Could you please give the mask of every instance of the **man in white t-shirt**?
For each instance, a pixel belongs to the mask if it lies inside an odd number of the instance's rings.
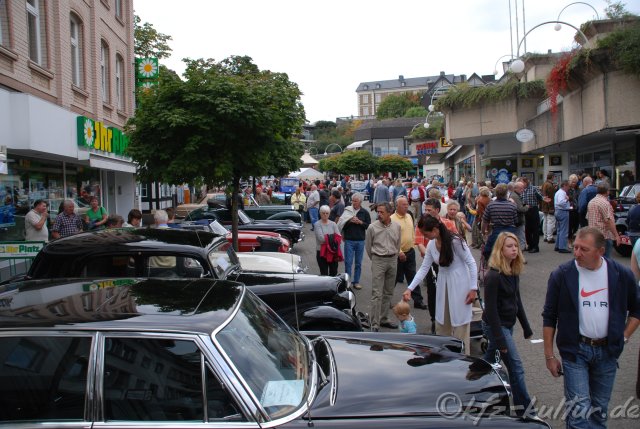
[[[640,324],[640,293],[633,274],[630,269],[603,256],[605,251],[605,239],[600,230],[591,227],[579,229],[573,247],[575,260],[562,264],[550,275],[543,313],[543,327],[544,351],[547,368],[554,377],[559,377],[564,372],[567,428],[606,427],[608,415],[607,410],[617,370],[617,360],[629,338]],[[555,336],[562,362],[554,355],[553,340]]]
[[[25,217],[25,241],[42,241],[47,242],[49,238],[49,234],[47,225],[48,213],[47,211],[48,205],[46,201],[39,199],[34,202],[33,207]]]

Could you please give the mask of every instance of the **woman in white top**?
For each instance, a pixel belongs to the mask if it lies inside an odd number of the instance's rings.
[[[470,350],[470,324],[472,317],[472,304],[477,296],[477,266],[469,248],[461,237],[450,232],[440,220],[425,213],[419,220],[418,226],[425,237],[430,240],[427,246],[422,264],[411,283],[403,295],[403,299],[407,301],[411,298],[411,291],[422,282],[434,262],[440,266],[436,284],[436,334],[441,335],[455,336],[464,342],[465,350]]]

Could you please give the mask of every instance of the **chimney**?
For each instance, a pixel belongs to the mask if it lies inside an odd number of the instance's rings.
[[[445,76],[445,72],[444,71],[440,71],[440,76],[443,77]]]
[[[399,81],[402,81],[400,82],[404,81],[404,76],[403,75],[399,75]]]
[[[467,76],[465,74],[461,74],[460,76],[461,82],[466,82],[467,80]]]

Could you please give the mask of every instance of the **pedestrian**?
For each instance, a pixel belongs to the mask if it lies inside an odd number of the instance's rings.
[[[153,218],[154,216],[155,227],[161,229],[165,229],[170,228],[168,224],[169,220],[169,216],[165,210],[155,210]]]
[[[360,280],[365,245],[366,231],[371,223],[371,217],[368,211],[362,208],[363,195],[359,193],[353,193],[351,200],[352,205],[347,207],[340,218],[338,225],[344,240],[345,256],[345,271],[350,277],[352,274],[352,266],[354,266],[353,278],[352,285],[354,289],[361,289]]]
[[[345,205],[343,201],[341,192],[337,189],[333,189],[329,198],[330,204],[331,205],[330,212],[329,220],[336,223],[338,222],[340,217],[343,213],[345,209]]]
[[[128,214],[127,220],[128,221],[123,224],[124,227],[140,227],[142,222],[142,214],[140,210],[136,209],[132,209]]]
[[[396,317],[399,321],[399,329],[401,333],[417,334],[417,326],[413,317],[410,313],[410,307],[408,303],[402,300],[393,307],[393,311]]]
[[[525,184],[521,181],[516,181],[513,185],[513,191],[510,195],[510,199],[516,204],[516,210],[518,214],[516,224],[516,236],[518,237],[520,249],[524,250],[526,246],[525,225],[525,219],[526,213],[528,209],[524,204],[522,200],[522,196],[524,189]]]
[[[605,250],[605,237],[597,228],[587,227],[578,230],[574,243],[574,260],[562,264],[550,275],[543,312],[544,355],[547,368],[555,378],[563,374],[566,405],[567,428],[607,427],[608,406],[615,379],[619,357],[629,339],[640,323],[640,298],[637,283],[630,269],[604,256]],[[553,343],[555,337],[561,360],[555,357]]]
[[[555,216],[557,233],[556,234],[557,241],[554,250],[560,253],[571,253],[568,249],[569,227],[569,219],[570,203],[568,194],[569,186],[569,180],[563,180],[560,185],[554,196],[554,212]]]
[[[567,192],[569,199],[570,208],[569,213],[569,226],[568,233],[570,244],[574,238],[576,232],[579,227],[579,221],[578,204],[580,191],[579,184],[579,180],[577,174],[571,174],[569,177],[569,188]]]
[[[75,207],[75,203],[71,200],[64,200],[61,204],[62,212],[59,212],[51,229],[51,235],[53,239],[61,238],[73,235],[83,231],[83,222],[79,215],[74,213]]]
[[[314,231],[314,224],[318,221],[319,217],[320,199],[319,193],[317,189],[317,185],[313,184],[310,189],[310,193],[306,201],[307,211],[310,217],[311,225],[311,231]]]
[[[329,221],[330,208],[326,205],[320,207],[320,220],[315,223],[314,228],[316,243],[316,258],[320,271],[320,275],[327,276],[336,276],[338,268],[338,259],[336,258],[329,259],[322,255],[322,246],[326,244],[328,239],[328,235],[336,234],[340,236],[340,232],[336,223],[330,220]]]
[[[255,198],[256,201],[259,206],[270,205],[271,203],[271,199],[267,192],[264,192],[262,186],[258,187],[256,187],[256,191]]]
[[[593,199],[597,193],[597,186],[593,185],[593,180],[590,176],[586,176],[583,180],[583,188],[580,193],[578,200],[578,205],[579,221],[580,227],[588,226],[587,215],[587,211],[589,202]]]
[[[406,196],[399,196],[396,202],[396,212],[391,216],[391,220],[396,223],[401,227],[401,238],[400,251],[398,254],[396,283],[401,283],[406,279],[407,284],[411,284],[416,272],[416,257],[414,248],[415,242],[415,233],[414,220],[409,210],[409,204]],[[424,302],[419,286],[412,291],[412,298],[414,302],[414,308],[427,309],[427,305]]]
[[[35,241],[48,242],[49,236],[47,224],[48,214],[47,210],[48,206],[47,201],[39,199],[34,202],[33,207],[25,216],[25,241]]]
[[[449,220],[454,222],[456,226],[456,229],[462,238],[466,240],[466,232],[472,232],[472,227],[468,224],[464,213],[460,212],[460,207],[458,202],[454,200],[448,200],[446,207],[446,218]]]
[[[493,245],[498,235],[502,232],[509,232],[516,233],[517,213],[516,205],[507,199],[507,186],[504,184],[498,184],[495,189],[496,200],[490,202],[484,212],[482,222],[482,228],[483,234],[486,238],[483,253],[485,260],[488,260],[492,250]],[[491,231],[489,235],[489,228]]]
[[[298,186],[295,191],[291,198],[291,204],[297,212],[301,215],[302,219],[304,219],[305,213],[306,201],[306,197],[303,191],[302,186]]]
[[[107,218],[107,221],[104,227],[108,229],[113,228],[119,228],[123,227],[124,221],[123,217],[114,213]]]
[[[401,196],[407,196],[407,192],[406,188],[402,185],[402,180],[398,178],[394,182],[393,188],[392,190],[390,189],[391,196],[392,200],[390,201],[396,202],[398,197]]]
[[[488,347],[483,359],[492,362],[497,351],[507,368],[513,396],[513,402],[517,415],[523,415],[526,411],[531,412],[533,407],[525,382],[524,367],[519,355],[513,335],[513,329],[517,320],[521,324],[525,340],[531,338],[533,333],[529,324],[521,298],[519,288],[519,276],[523,269],[524,260],[518,238],[512,232],[501,232],[497,238],[488,262],[489,268],[484,281],[484,309],[482,319],[483,332],[489,341]]]
[[[459,235],[451,233],[447,228],[438,218],[425,213],[417,224],[424,235],[430,240],[421,266],[413,280],[403,295],[403,300],[408,301],[411,297],[411,292],[426,276],[434,262],[439,265],[436,292],[436,334],[455,337],[463,341],[466,351],[470,351],[470,324],[472,317],[472,304],[477,297],[477,266],[469,248]]]
[[[386,179],[380,180],[375,188],[372,202],[377,205],[384,202],[391,202],[388,188],[386,184]]]
[[[594,227],[603,232],[605,239],[605,255],[608,259],[611,255],[614,240],[619,247],[620,244],[620,238],[615,225],[615,219],[613,209],[608,199],[609,191],[609,186],[607,182],[603,181],[597,187],[597,195],[587,204],[587,218],[589,227]]]
[[[541,193],[531,182],[527,177],[523,177],[522,180],[525,186],[522,195],[522,201],[527,210],[525,214],[525,231],[528,253],[535,253],[539,252],[540,221],[539,206],[543,202],[543,197]]]
[[[486,208],[491,201],[491,193],[488,187],[484,186],[479,188],[479,194],[476,200],[476,214],[472,226],[472,243],[471,247],[478,249],[482,247],[484,243],[484,240],[482,236],[482,218],[486,209]]]
[[[555,239],[553,237],[556,222],[554,210],[554,197],[557,189],[555,184],[553,183],[554,175],[553,173],[549,173],[546,180],[541,187],[541,191],[543,198],[541,205],[541,207],[544,217],[543,230],[544,242],[551,243],[555,243]]]
[[[400,250],[401,236],[401,230],[399,225],[391,220],[392,209],[388,202],[381,202],[376,207],[378,219],[370,225],[366,232],[365,250],[371,260],[372,272],[371,324],[373,331],[378,331],[380,327],[395,329],[399,326],[388,319],[388,315],[395,285],[397,266],[397,256]]]
[[[96,230],[103,229],[105,224],[107,220],[108,214],[104,207],[100,206],[97,196],[90,196],[90,207],[86,214],[88,218],[89,222],[88,226],[88,230]]]
[[[427,294],[427,305],[429,310],[431,322],[431,327],[430,332],[435,335],[436,326],[435,322],[436,312],[436,289],[437,277],[439,269],[439,265],[434,261],[431,268],[428,272],[425,279]],[[428,214],[434,217],[444,224],[451,233],[457,234],[458,232],[455,222],[440,216],[441,208],[440,200],[433,198],[428,198],[423,205],[424,212],[423,215]],[[415,232],[415,243],[418,248],[421,255],[424,259],[429,240],[422,232],[420,228],[416,225]],[[419,288],[417,286],[414,290]]]

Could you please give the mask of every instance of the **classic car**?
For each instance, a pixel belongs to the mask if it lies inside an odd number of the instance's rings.
[[[246,287],[238,283],[211,279],[101,279],[94,281],[71,279],[38,284],[26,284],[0,294],[0,348],[4,364],[0,368],[1,404],[0,427],[153,428],[245,428],[284,427],[388,428],[469,427],[474,424],[494,428],[548,428],[544,422],[506,416],[510,391],[505,372],[481,360],[458,353],[459,343],[453,338],[402,334],[314,332],[304,334],[292,329]]]
[[[212,199],[216,198],[217,195],[221,195],[222,199],[221,203],[224,204],[225,200],[225,193],[208,193],[198,200],[198,202],[181,204],[176,207],[175,214],[176,219],[182,219],[186,217],[189,213],[196,209],[206,206],[208,201]]]
[[[93,278],[108,277],[113,278],[150,277],[173,278],[208,278],[232,280],[244,283],[274,309],[287,323],[300,329],[353,330],[362,330],[368,323],[366,315],[355,312],[356,301],[347,273],[332,277],[301,273],[295,266],[296,255],[278,253],[279,259],[267,258],[273,261],[263,263],[263,268],[271,272],[247,271],[230,244],[225,238],[203,231],[191,231],[171,228],[165,229],[126,228],[84,233],[52,241],[37,255],[26,275],[12,279],[12,283],[29,279],[69,278],[76,277]],[[246,254],[254,269],[260,264],[255,259],[266,255]],[[281,264],[276,273],[269,264]]]
[[[302,217],[299,212],[295,211],[293,206],[289,204],[281,204],[259,205],[252,196],[250,205],[245,205],[243,210],[252,218],[256,220],[289,220],[298,224],[302,224]],[[228,205],[216,198],[212,198],[207,201],[207,205],[212,208],[222,208],[226,209]]]
[[[263,252],[279,252],[286,253],[290,251],[290,242],[278,233],[266,231],[242,230],[238,232],[238,252],[252,252],[256,251]],[[232,242],[232,233],[218,222],[214,220],[208,223],[208,225],[191,221],[186,221],[180,222],[173,224],[185,229],[206,230],[227,238],[230,243]]]
[[[252,230],[276,232],[288,240],[292,245],[304,239],[304,234],[302,231],[302,226],[289,220],[253,220],[244,210],[238,210],[238,230]],[[195,210],[190,213],[185,220],[196,222],[207,223],[212,220],[216,220],[225,227],[230,228],[232,223],[231,211],[219,205],[215,207],[203,207]]]

